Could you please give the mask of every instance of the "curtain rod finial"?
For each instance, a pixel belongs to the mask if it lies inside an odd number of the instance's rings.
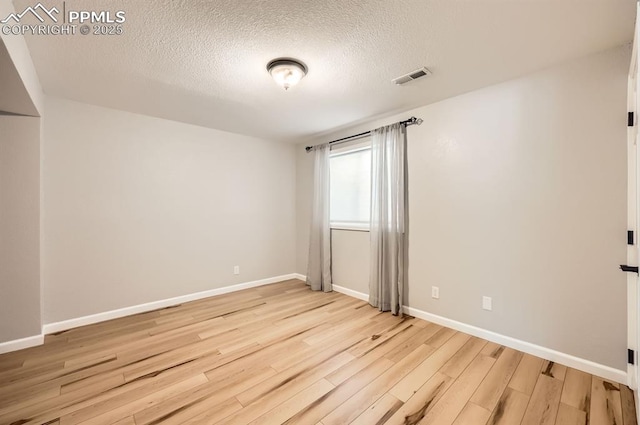
[[[415,124],[420,125],[423,123],[423,119],[419,118],[416,118],[414,115],[407,120],[402,122],[405,123],[407,125],[413,125]]]

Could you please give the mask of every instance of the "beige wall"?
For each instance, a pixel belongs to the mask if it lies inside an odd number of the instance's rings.
[[[332,264],[332,276],[333,284],[347,288],[362,293],[368,294],[369,290],[369,257],[370,253],[369,236],[369,231],[358,231],[333,229],[331,232]]]
[[[408,134],[410,216],[408,304],[412,307],[620,369],[626,369],[626,276],[617,269],[626,259],[626,78],[631,50],[625,47],[594,55],[540,72],[328,136],[327,140],[383,125],[414,115],[424,119],[424,125],[410,127]],[[298,147],[298,243],[297,272],[305,273],[311,167],[308,154]],[[354,233],[352,239],[340,242],[349,248],[334,247],[334,252],[361,261],[353,270],[368,270],[367,257],[351,254],[355,249],[368,250],[367,241]],[[493,312],[481,310],[481,296],[493,297]],[[361,291],[363,275],[358,277],[359,284],[340,281],[340,285]],[[432,284],[441,288],[439,301],[430,297]],[[343,257],[333,261],[343,267]]]
[[[43,256],[44,320],[49,323],[248,281],[293,273],[295,265],[295,164],[294,146],[59,99],[47,98],[44,121],[43,174]],[[234,265],[240,266],[240,275],[233,275]]]
[[[40,292],[40,118],[9,116],[0,116],[0,343],[41,334]]]

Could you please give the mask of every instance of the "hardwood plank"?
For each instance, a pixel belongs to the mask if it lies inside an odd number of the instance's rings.
[[[439,371],[453,378],[457,378],[462,372],[484,347],[488,342],[484,340],[476,337],[471,337],[462,347],[462,348],[451,357],[443,366]]]
[[[535,387],[544,361],[541,359],[528,354],[524,354],[512,378],[509,383],[509,387],[528,395],[531,395]]]
[[[590,419],[591,423],[601,425],[618,425],[623,423],[620,391],[619,384],[609,382],[594,376],[592,380],[591,396]]]
[[[151,424],[156,425],[160,424],[165,425],[205,425],[218,423],[221,420],[228,417],[233,414],[239,412],[243,407],[234,396],[219,403],[210,406],[199,414],[185,421],[181,420],[177,422],[172,420],[165,420],[153,422]]]
[[[472,397],[470,401],[482,407],[490,412],[492,412],[512,377],[522,358],[522,353],[511,349],[506,349],[501,351],[493,367]],[[490,357],[494,358],[491,354]]]
[[[625,425],[637,425],[637,420],[635,404],[634,399],[634,393],[630,388],[625,385],[620,384],[620,389],[623,420]]]
[[[451,425],[462,411],[470,398],[487,374],[496,361],[493,358],[479,355],[475,358],[464,372],[451,386],[442,397],[438,400],[430,411],[426,413],[423,422],[441,425]]]
[[[259,417],[250,423],[251,425],[270,424],[279,424],[283,423],[296,414],[302,408],[306,407],[332,390],[334,387],[331,383],[324,379],[322,379],[298,393],[280,405]]]
[[[130,416],[113,423],[112,425],[136,425],[134,418],[131,416]]]
[[[418,346],[423,344],[438,332],[443,327],[429,323],[424,327],[419,329],[417,333],[408,340],[390,350],[385,355],[385,357],[392,361],[396,362],[403,358],[417,348]],[[420,328],[417,324],[416,327]]]
[[[395,362],[386,356],[389,350],[393,349],[404,342],[408,339],[412,339],[416,332],[404,332],[395,335],[393,339],[388,341],[391,343],[376,346],[370,351],[344,366],[327,376],[328,380],[335,385],[338,385],[343,382],[368,365],[383,356],[390,361]],[[427,350],[429,353],[434,350],[430,348],[424,350],[424,355],[427,356]],[[414,331],[418,331],[419,328],[414,328]]]
[[[257,364],[243,370],[237,371],[224,377],[211,377],[207,374],[208,382],[190,391],[179,394],[162,402],[135,413],[136,424],[163,423],[181,423],[208,410],[212,407],[224,403],[231,397],[235,400],[235,395],[255,385],[276,374],[276,371],[269,367]],[[233,409],[234,404],[230,404],[231,413],[241,409]]]
[[[462,411],[456,419],[452,425],[485,425],[491,414],[490,411],[476,404],[470,402],[467,403]]]
[[[15,358],[10,358],[9,356],[14,353],[6,353],[4,358],[0,356],[0,376],[4,372],[8,371],[22,368],[24,361],[23,359]]]
[[[36,392],[30,396],[18,401],[13,401],[15,402],[5,404],[0,410],[0,417],[1,417],[12,412],[29,409],[33,405],[45,402],[45,401],[53,399],[60,395],[60,387],[55,387],[42,391]]]
[[[126,417],[137,411],[183,392],[188,391],[207,381],[205,374],[199,374],[197,375],[176,383],[144,396],[123,402],[121,400],[111,399],[99,405],[93,405],[87,408],[79,410],[63,416],[60,419],[61,424],[66,425],[78,424],[83,422],[102,423],[111,423]]]
[[[501,396],[496,406],[487,422],[487,425],[509,425],[520,424],[525,413],[530,397],[525,394],[508,387],[507,387]]]
[[[583,411],[588,415],[590,410],[591,400],[590,402],[591,396],[592,376],[584,372],[572,368],[568,368],[565,379],[561,400],[562,403]]]
[[[117,355],[114,353],[105,354],[99,353],[101,354],[93,354],[86,356],[81,356],[68,360],[64,362],[64,368],[74,368],[72,367],[82,368],[92,366],[103,363],[109,362],[117,359]]]
[[[365,386],[328,415],[321,420],[326,425],[337,425],[351,422],[384,394],[401,379],[406,376],[414,370],[418,364],[433,351],[433,348],[422,344],[407,356],[396,363],[369,384]]]
[[[437,331],[433,336],[428,339],[425,343],[426,344],[437,349],[443,345],[457,333],[454,329],[448,328],[443,327]]]
[[[93,400],[90,400],[85,396],[79,400],[75,399],[73,394],[65,394],[57,399],[52,399],[53,404],[46,403],[42,403],[38,405],[40,413],[31,419],[36,423],[41,423],[77,410],[89,407],[93,404],[102,402],[113,399],[122,403],[131,398],[131,393],[134,392],[139,396],[179,381],[188,370],[200,370],[205,369],[206,362],[202,367],[200,360],[189,364],[182,365],[176,368],[169,368],[154,373],[143,379],[130,382],[103,393],[100,393],[94,396]],[[8,421],[8,423],[22,418],[18,417]],[[1,417],[0,422],[7,418]],[[234,358],[229,356],[231,361]],[[81,393],[76,391],[75,394]]]
[[[118,359],[100,363],[90,366],[75,366],[61,369],[25,378],[9,386],[0,389],[0,398],[24,398],[25,394],[37,390],[45,390],[52,387],[60,387],[75,381],[81,380],[101,372],[114,369],[127,364],[125,360]],[[158,341],[146,350],[141,349],[138,355],[143,358],[153,352],[154,348],[160,350],[170,350],[189,343],[194,340],[192,335],[185,335],[180,337],[171,338],[165,341],[165,345],[161,346]],[[142,346],[145,342],[137,342]],[[4,391],[12,393],[8,396]],[[132,362],[137,361],[133,358]]]
[[[545,374],[540,374],[537,382],[530,399],[528,407],[522,420],[522,425],[553,425],[555,422],[559,406],[563,382],[558,379],[552,378]]]
[[[541,373],[550,377],[558,379],[564,381],[567,370],[567,367],[551,361],[545,360],[543,363],[541,370]]]
[[[77,398],[81,398],[80,394],[93,393],[100,393],[122,385],[126,382],[122,373],[116,373],[100,377],[100,379],[90,381],[80,381],[82,382],[68,385],[64,385],[61,387],[60,394],[69,395],[72,399],[73,394],[77,394]]]
[[[383,424],[385,423],[402,407],[403,403],[392,395],[387,393],[370,406],[349,424],[354,425],[360,425]]]
[[[0,373],[0,381],[7,384],[22,380],[31,376],[43,374],[49,372],[63,369],[66,366],[64,361],[53,361],[46,364],[39,364],[35,366],[23,366],[21,361],[21,367],[11,368]]]
[[[419,423],[440,399],[446,392],[453,382],[452,378],[441,373],[437,372],[408,399],[385,423],[391,425],[413,425]]]
[[[461,333],[457,333],[446,342],[423,362],[417,366],[414,372],[404,378],[390,390],[390,393],[400,400],[405,402],[427,381],[465,344],[471,337]]]
[[[392,366],[393,362],[385,358],[378,358],[378,359],[345,381],[341,383],[334,389],[321,399],[302,409],[294,416],[287,421],[286,424],[313,423],[317,422],[338,407],[358,391],[377,378]]]
[[[503,346],[499,344],[492,342],[488,342],[481,352],[481,354],[492,357],[496,359],[498,359],[506,347]]]
[[[275,380],[266,380],[270,381],[266,386],[258,385],[259,389],[256,391],[250,389],[237,395],[236,397],[244,407],[241,411],[225,419],[221,424],[229,424],[248,423],[258,418],[268,412],[293,396],[300,391],[308,387],[322,377],[331,372],[352,359],[354,357],[347,352],[342,352],[336,356],[325,359],[316,367],[309,369],[305,368],[283,379],[284,375],[279,374],[275,376]]]
[[[352,320],[344,320],[335,324],[323,334],[319,334],[305,339],[304,342],[310,345],[324,345],[324,341],[330,338],[334,335],[346,332],[350,333],[354,332],[360,334],[357,331],[358,327],[373,320],[382,313],[377,310],[369,308],[365,306],[365,310],[361,309],[357,312],[361,314],[353,315]]]
[[[368,338],[362,341],[348,351],[356,357],[359,357],[381,346],[383,346],[394,340],[397,336],[413,336],[419,329],[413,327],[411,323],[414,319],[410,320],[402,321],[394,324],[395,320],[390,322],[390,326],[388,328],[381,331],[378,330]],[[395,319],[392,315],[391,317]]]
[[[322,351],[311,357],[307,360],[282,371],[272,377],[253,387],[237,395],[237,399],[245,406],[262,397],[270,395],[273,391],[278,390],[296,380],[309,378],[309,376],[316,377],[313,382],[329,374],[354,359],[352,355],[345,351],[345,347],[341,345],[337,345],[330,349]],[[351,342],[347,340],[345,346]]]
[[[587,415],[585,411],[581,410],[563,403],[560,403],[556,420],[554,425],[583,425],[588,424]]]
[[[223,354],[216,349],[217,343],[215,342],[197,340],[193,343],[187,344],[183,347],[177,348],[162,354],[150,357],[133,363],[122,368],[123,374],[126,382],[129,382],[154,372],[179,365],[187,362],[205,358],[218,358]]]

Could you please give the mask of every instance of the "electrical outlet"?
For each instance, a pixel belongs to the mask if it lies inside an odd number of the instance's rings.
[[[432,298],[437,299],[439,299],[439,287],[433,286],[432,287]]]
[[[485,310],[492,311],[492,299],[491,297],[483,296],[482,301],[482,308]]]
[[[240,273],[240,267],[238,266],[234,266],[234,275],[239,275]]]

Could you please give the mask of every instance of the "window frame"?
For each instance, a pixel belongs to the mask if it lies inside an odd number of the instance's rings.
[[[331,151],[329,155],[331,160],[332,158],[356,153],[358,152],[372,149],[370,136],[365,136],[366,141],[359,140],[351,146],[335,147],[337,148],[335,152]],[[370,232],[370,219],[366,222],[350,222],[333,221],[330,216],[330,230],[359,231]]]

